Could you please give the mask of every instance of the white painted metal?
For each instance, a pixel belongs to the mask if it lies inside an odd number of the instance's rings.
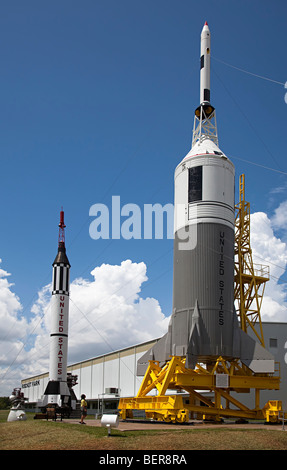
[[[235,169],[233,164],[223,153],[213,141],[205,140],[202,144],[198,143],[195,148],[192,148],[177,167],[175,171],[175,202],[174,231],[175,233],[180,229],[196,223],[202,223],[206,222],[219,223],[226,225],[233,229],[234,227],[234,185]],[[188,196],[188,172],[190,168],[194,168],[202,165],[202,199],[189,205]]]
[[[201,67],[200,78],[200,104],[202,104],[210,101],[210,99],[206,99],[204,95],[204,90],[210,90],[210,31],[207,23],[204,24],[201,34],[201,60],[203,63]]]

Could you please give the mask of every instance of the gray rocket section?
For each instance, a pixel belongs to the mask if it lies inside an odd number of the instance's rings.
[[[186,356],[186,367],[193,369],[197,362],[203,362],[214,361],[220,356],[230,360],[238,358],[254,372],[261,373],[274,373],[274,361],[272,355],[249,336],[240,329],[234,306],[234,231],[222,224],[207,223],[192,226],[191,230],[196,232],[197,243],[195,248],[188,250],[179,249],[183,235],[179,233],[175,235],[174,248],[173,311],[167,333],[146,353],[139,359],[137,371],[138,375],[144,375],[149,360],[159,361],[162,365],[169,360],[171,356]]]
[[[172,324],[172,342],[174,346],[174,355],[187,355],[187,367],[193,367],[197,356],[205,359],[222,355],[226,357],[234,357],[233,349],[234,343],[233,333],[234,313],[233,284],[234,268],[233,257],[234,233],[232,229],[222,224],[216,223],[202,223],[191,226],[191,230],[196,231],[196,248],[189,250],[180,250],[179,245],[183,235],[176,234],[174,242],[174,279],[173,290],[174,294],[173,305],[174,318]]]

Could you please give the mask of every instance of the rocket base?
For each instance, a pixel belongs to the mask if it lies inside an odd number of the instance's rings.
[[[58,414],[61,418],[70,418],[72,413],[77,410],[77,399],[72,387],[76,385],[69,381],[69,386],[67,382],[54,380],[50,380],[47,385],[46,389],[43,396],[41,400],[37,402],[37,407],[41,409],[41,413],[36,413],[34,419],[52,419],[56,420]],[[72,378],[77,378],[77,376],[73,376]]]
[[[208,419],[221,422],[222,418],[251,419],[264,419],[268,421],[278,422],[282,405],[280,401],[272,400],[264,406],[260,406],[260,390],[278,390],[280,386],[280,376],[273,374],[255,374],[239,360],[227,360],[220,356],[215,360],[205,364],[196,364],[195,369],[186,369],[186,357],[174,356],[162,368],[157,361],[150,361],[137,396],[132,398],[121,398],[119,403],[120,417],[124,419],[133,417],[133,410],[144,410],[147,418],[161,421],[179,423],[187,422],[191,419]],[[256,391],[254,407],[249,408],[235,397],[233,393],[249,393],[252,388]],[[185,395],[178,395],[181,391]]]
[[[246,333],[239,326],[237,316],[235,312],[230,317],[231,342],[232,348],[229,349],[226,355],[226,348],[210,348],[205,331],[205,326],[201,314],[201,310],[196,300],[194,308],[189,311],[181,312],[180,315],[172,314],[170,322],[168,332],[149,350],[137,361],[137,375],[142,376],[145,374],[150,361],[155,361],[162,365],[169,361],[170,357],[177,356],[184,357],[186,369],[194,369],[197,363],[215,363],[218,357],[224,357],[227,361],[239,360],[254,373],[273,374],[275,370],[274,356]],[[178,340],[176,333],[182,331],[189,334],[189,338],[185,337],[181,343]],[[206,342],[202,344],[200,340],[206,337]],[[190,328],[184,328],[184,325],[190,325]]]
[[[44,407],[51,406],[57,408],[71,407],[71,394],[67,382],[57,381],[49,381],[45,390],[42,403],[38,405],[42,408]]]

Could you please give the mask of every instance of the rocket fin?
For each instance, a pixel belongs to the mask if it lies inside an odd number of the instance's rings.
[[[196,364],[199,352],[200,324],[201,319],[200,316],[200,312],[197,299],[195,305],[191,319],[191,326],[189,338],[189,342],[186,355],[186,367],[189,368],[194,369]]]
[[[242,359],[240,360],[255,373],[273,373],[275,364],[273,355],[248,334],[241,329],[239,325],[238,317],[234,308],[234,319],[233,326],[234,324],[233,335],[233,351],[234,357]]]
[[[170,343],[170,335],[168,331],[164,336],[157,341],[137,362],[137,376],[144,376],[150,360],[156,360],[162,363],[166,362],[169,358],[170,354],[170,351],[168,343]]]
[[[241,352],[240,357],[241,361],[255,373],[274,373],[275,367],[275,363],[273,355],[247,334],[243,330],[239,329],[240,335],[240,346]]]

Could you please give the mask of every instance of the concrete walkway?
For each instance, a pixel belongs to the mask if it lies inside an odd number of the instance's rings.
[[[129,421],[120,420],[117,429],[120,431],[149,430],[179,430],[217,428],[221,428],[226,427],[234,429],[249,429],[282,430],[282,424],[276,424],[276,425],[252,422],[248,423],[240,424],[233,422],[226,422],[219,424],[208,423],[201,421],[191,421],[185,424],[171,424],[160,422],[155,422],[138,420],[127,420]],[[86,426],[96,426],[101,427],[101,419],[85,419]],[[71,424],[80,425],[80,419],[63,419],[62,422]],[[284,429],[287,430],[287,424]]]

